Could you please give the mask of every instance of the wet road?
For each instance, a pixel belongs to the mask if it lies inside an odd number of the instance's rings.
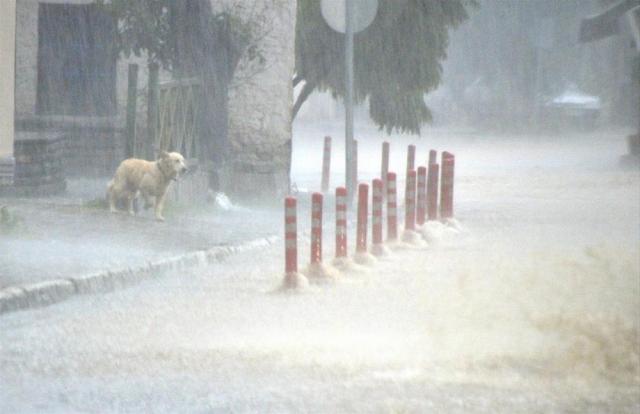
[[[457,213],[461,232],[434,226],[428,234],[432,243],[424,249],[404,248],[371,269],[369,273],[344,275],[336,284],[314,287],[296,294],[273,294],[282,277],[283,247],[241,254],[197,273],[177,275],[111,294],[76,298],[52,307],[3,315],[0,322],[0,412],[364,412],[529,413],[533,412],[630,413],[640,410],[640,172],[619,170],[616,163],[618,149],[607,137],[591,136],[524,144],[516,139],[487,140],[436,136],[427,145],[449,145],[457,154]],[[293,165],[297,181],[311,188],[315,175]],[[364,161],[365,175],[374,175],[378,167],[373,155],[370,169]],[[308,244],[303,244],[300,253],[301,268],[307,262]],[[324,253],[330,255],[334,244],[329,243]]]

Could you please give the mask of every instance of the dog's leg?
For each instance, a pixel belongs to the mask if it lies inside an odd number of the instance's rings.
[[[159,221],[163,221],[165,220],[163,216],[162,215],[166,193],[156,197],[155,210],[155,215],[157,220]]]
[[[135,197],[135,193],[128,192],[126,196],[127,210],[129,214],[129,215],[134,216],[135,214],[135,212],[133,206]]]
[[[109,205],[110,211],[111,213],[115,213],[117,212],[115,196],[113,191],[113,187],[114,185],[112,180],[108,185],[107,190],[107,197]]]

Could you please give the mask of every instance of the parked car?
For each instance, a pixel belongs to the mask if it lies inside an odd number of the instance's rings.
[[[588,130],[594,128],[602,110],[602,106],[601,99],[596,96],[589,95],[581,91],[574,85],[569,85],[564,92],[548,100],[544,105],[546,114],[560,125],[569,126],[573,126]]]

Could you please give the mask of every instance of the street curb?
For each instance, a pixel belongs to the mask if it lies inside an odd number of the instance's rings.
[[[12,286],[0,290],[0,314],[16,311],[46,306],[61,302],[77,295],[104,293],[126,288],[137,284],[145,280],[161,277],[171,272],[183,270],[191,270],[211,264],[217,263],[234,254],[270,246],[278,239],[276,235],[230,246],[217,246],[210,249],[188,253],[175,257],[148,262],[141,266],[115,269],[64,279],[58,279],[34,283],[21,286]]]

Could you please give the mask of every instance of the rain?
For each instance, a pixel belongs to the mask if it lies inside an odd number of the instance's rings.
[[[148,412],[281,413],[635,413],[640,411],[640,0],[1,0],[0,13],[0,413]]]

